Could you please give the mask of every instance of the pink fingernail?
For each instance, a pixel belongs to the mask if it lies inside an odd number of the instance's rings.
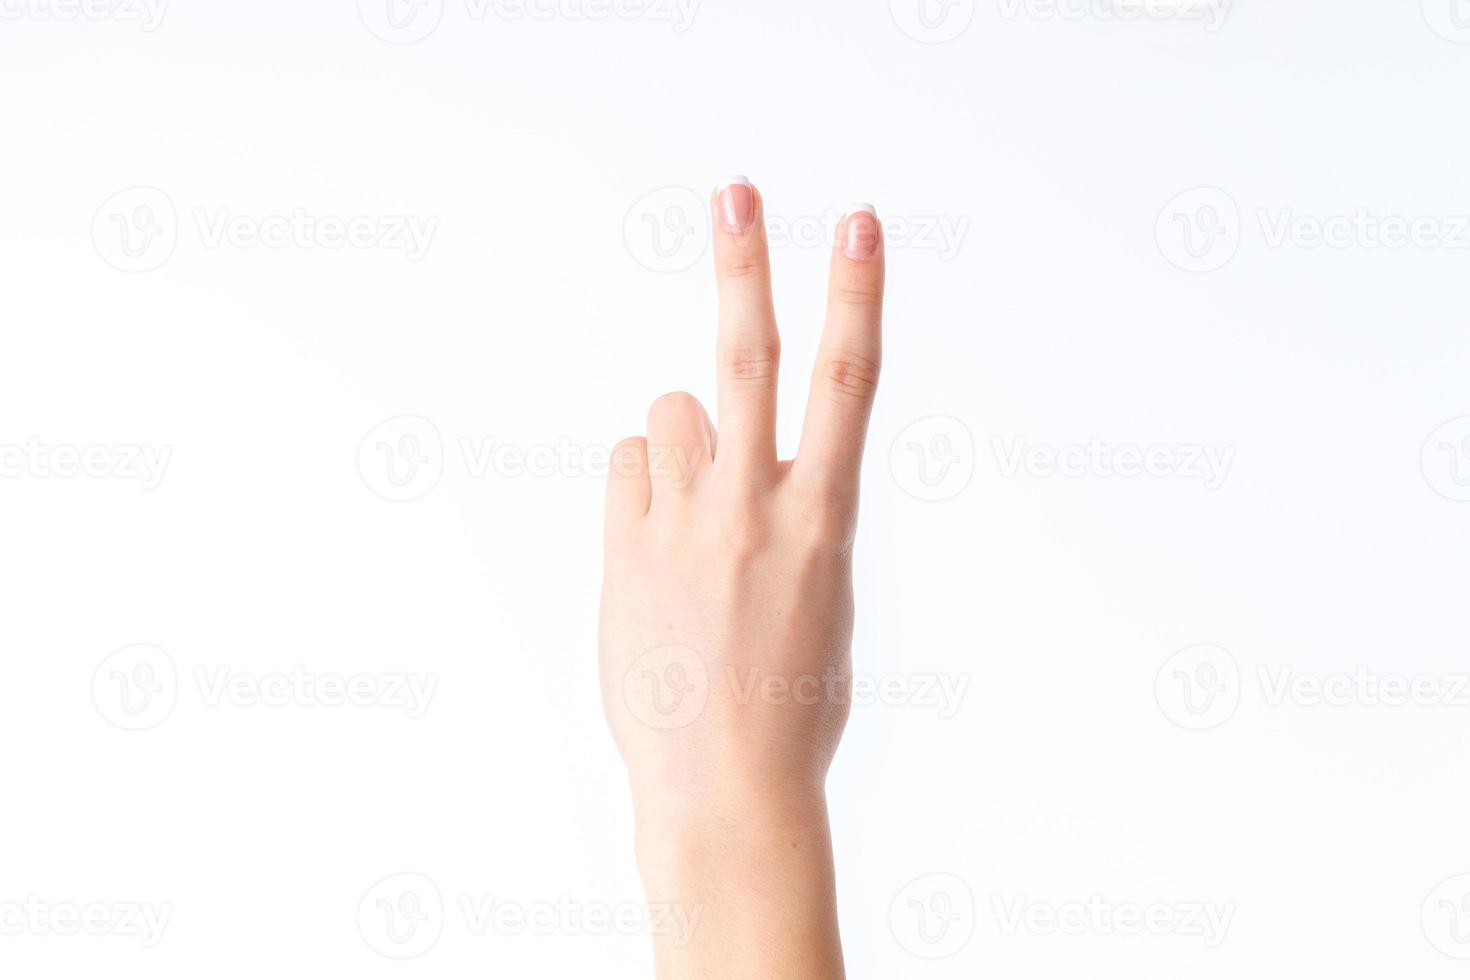
[[[862,260],[873,257],[877,252],[881,236],[881,228],[876,216],[876,210],[871,204],[854,204],[848,210],[845,223],[844,240],[844,253],[849,259]]]
[[[722,225],[728,233],[739,234],[749,229],[754,221],[755,202],[753,189],[745,176],[733,176],[726,179],[719,184],[716,191],[718,209]]]

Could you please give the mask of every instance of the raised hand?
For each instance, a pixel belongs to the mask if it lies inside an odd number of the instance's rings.
[[[651,905],[678,907],[691,929],[654,931],[660,977],[841,977],[824,781],[849,712],[853,612],[851,558],[857,524],[860,466],[880,365],[884,260],[881,227],[871,207],[853,207],[839,227],[831,264],[828,311],[795,460],[778,461],[775,436],[780,352],[761,194],[741,177],[717,187],[712,203],[719,309],[717,351],[718,431],[697,399],[684,392],[662,395],[648,411],[647,434],[618,444],[607,490],[605,571],[600,632],[601,675],[606,714],[629,771],[637,817],[639,861]]]

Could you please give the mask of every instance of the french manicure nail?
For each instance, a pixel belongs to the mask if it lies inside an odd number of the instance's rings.
[[[720,182],[716,189],[717,205],[722,226],[728,233],[739,234],[749,229],[753,223],[755,206],[754,191],[747,178],[743,176],[731,176]]]
[[[854,204],[848,208],[845,221],[843,251],[848,259],[859,260],[871,258],[876,254],[881,236],[881,228],[876,216],[876,208],[869,204]]]

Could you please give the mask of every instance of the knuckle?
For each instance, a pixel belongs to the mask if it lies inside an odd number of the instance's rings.
[[[768,521],[761,515],[747,509],[736,509],[726,514],[717,524],[717,547],[721,556],[727,561],[739,565],[746,564],[767,549],[771,541],[771,529]]]
[[[847,352],[829,357],[824,364],[824,377],[833,391],[842,396],[860,400],[871,399],[877,390],[880,372],[880,363],[878,359],[852,352]]]
[[[741,567],[746,565],[774,543],[774,527],[765,501],[760,495],[725,485],[714,498],[708,515],[710,519],[704,522],[705,533],[704,538],[712,559],[718,563]]]
[[[647,471],[647,439],[641,436],[623,438],[613,448],[610,461],[610,476],[635,476]]]
[[[662,394],[651,404],[648,413],[650,428],[655,427],[658,423],[683,419],[702,410],[700,403],[693,395],[685,391],[676,391]]]
[[[632,457],[645,455],[647,447],[647,441],[645,436],[631,436],[619,440],[614,446],[612,452],[615,457]]]
[[[765,277],[769,275],[769,264],[763,256],[738,252],[724,258],[720,263],[720,272],[723,278],[730,281],[743,281]]]
[[[735,345],[724,351],[721,357],[724,376],[731,381],[742,384],[766,385],[775,381],[779,364],[779,343],[746,343]]]
[[[810,488],[801,498],[796,510],[798,536],[809,554],[838,557],[849,553],[854,542],[856,523],[852,502],[842,495],[822,488]]]
[[[832,286],[832,298],[835,305],[864,310],[875,310],[881,308],[883,300],[883,289],[880,283],[840,282]]]

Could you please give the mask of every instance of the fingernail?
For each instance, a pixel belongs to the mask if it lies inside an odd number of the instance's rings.
[[[876,254],[881,236],[881,228],[876,216],[876,210],[871,204],[854,204],[849,207],[846,215],[844,237],[844,253],[849,259],[860,260],[871,258]]]
[[[745,176],[731,176],[722,181],[716,188],[717,205],[722,225],[727,232],[735,234],[743,233],[750,228],[754,220],[755,201],[753,188]]]

